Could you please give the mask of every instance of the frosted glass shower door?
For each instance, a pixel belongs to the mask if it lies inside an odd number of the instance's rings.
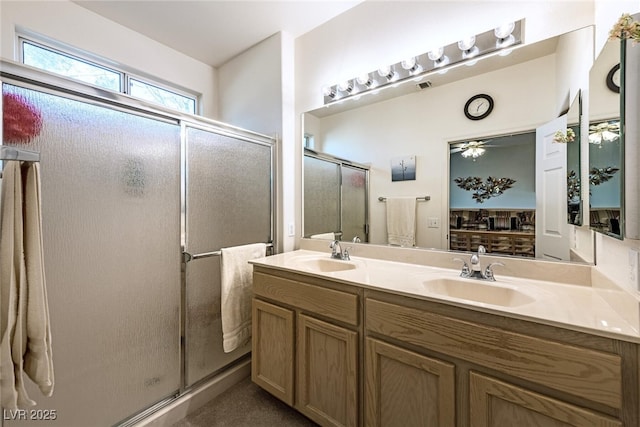
[[[355,237],[359,238],[361,242],[368,242],[367,217],[367,170],[342,164],[341,170],[342,176],[342,207],[341,211],[342,221],[342,241],[352,241]]]
[[[70,427],[111,426],[176,393],[180,386],[180,126],[175,122],[161,120],[74,99],[4,84],[3,93],[15,93],[42,116],[41,133],[30,142],[20,144],[21,148],[40,152],[41,166],[44,253],[52,334],[55,387],[53,397],[47,399],[31,386],[28,393],[39,403],[36,409],[56,410],[55,421],[5,421],[5,427],[40,425]]]
[[[341,173],[339,164],[325,160],[305,155],[304,160],[304,235],[308,237],[315,234],[321,234],[341,231],[340,205],[341,195]]]
[[[222,345],[220,256],[210,254],[222,248],[246,244],[271,242],[272,232],[272,146],[197,128],[188,127],[186,131],[186,238],[185,251],[192,255],[209,254],[186,263],[186,385],[190,386],[214,373],[250,351],[251,346],[247,345],[230,353],[224,353]]]

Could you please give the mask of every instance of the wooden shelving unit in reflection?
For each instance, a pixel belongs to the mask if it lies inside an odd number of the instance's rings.
[[[531,257],[535,256],[535,232],[507,231],[490,231],[468,230],[456,230],[452,229],[449,234],[450,236],[450,249],[462,251],[476,251],[479,245],[483,245],[488,253],[495,253]]]

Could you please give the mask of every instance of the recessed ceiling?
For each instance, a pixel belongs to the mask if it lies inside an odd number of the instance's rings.
[[[146,1],[73,1],[77,4],[93,12],[209,65],[217,67],[261,41],[281,31],[286,32],[296,38],[362,2],[364,0],[336,1],[211,1]]]

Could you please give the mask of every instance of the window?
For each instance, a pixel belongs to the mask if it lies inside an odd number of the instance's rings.
[[[103,65],[95,61],[86,59],[48,44],[37,42],[23,37],[19,37],[21,60],[24,64],[81,81],[109,90],[128,94],[133,97],[161,105],[174,110],[192,114],[197,114],[197,97],[193,95],[148,79],[141,78],[125,71]]]
[[[191,98],[171,91],[133,78],[129,78],[129,92],[131,96],[152,102],[180,111],[191,113],[195,113],[196,103],[195,98]]]

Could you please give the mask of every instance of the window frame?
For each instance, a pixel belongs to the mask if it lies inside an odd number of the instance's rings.
[[[69,76],[44,69],[46,71],[109,91],[125,94],[133,98],[185,114],[199,115],[201,106],[201,95],[152,77],[120,65],[95,55],[42,36],[26,31],[16,30],[17,58],[20,63],[25,65],[24,48],[25,43],[87,64],[99,68],[120,74],[120,91],[86,82]],[[130,89],[131,79],[143,84],[152,86],[171,94],[181,96],[193,101],[194,111],[178,110],[170,106],[132,95]]]

